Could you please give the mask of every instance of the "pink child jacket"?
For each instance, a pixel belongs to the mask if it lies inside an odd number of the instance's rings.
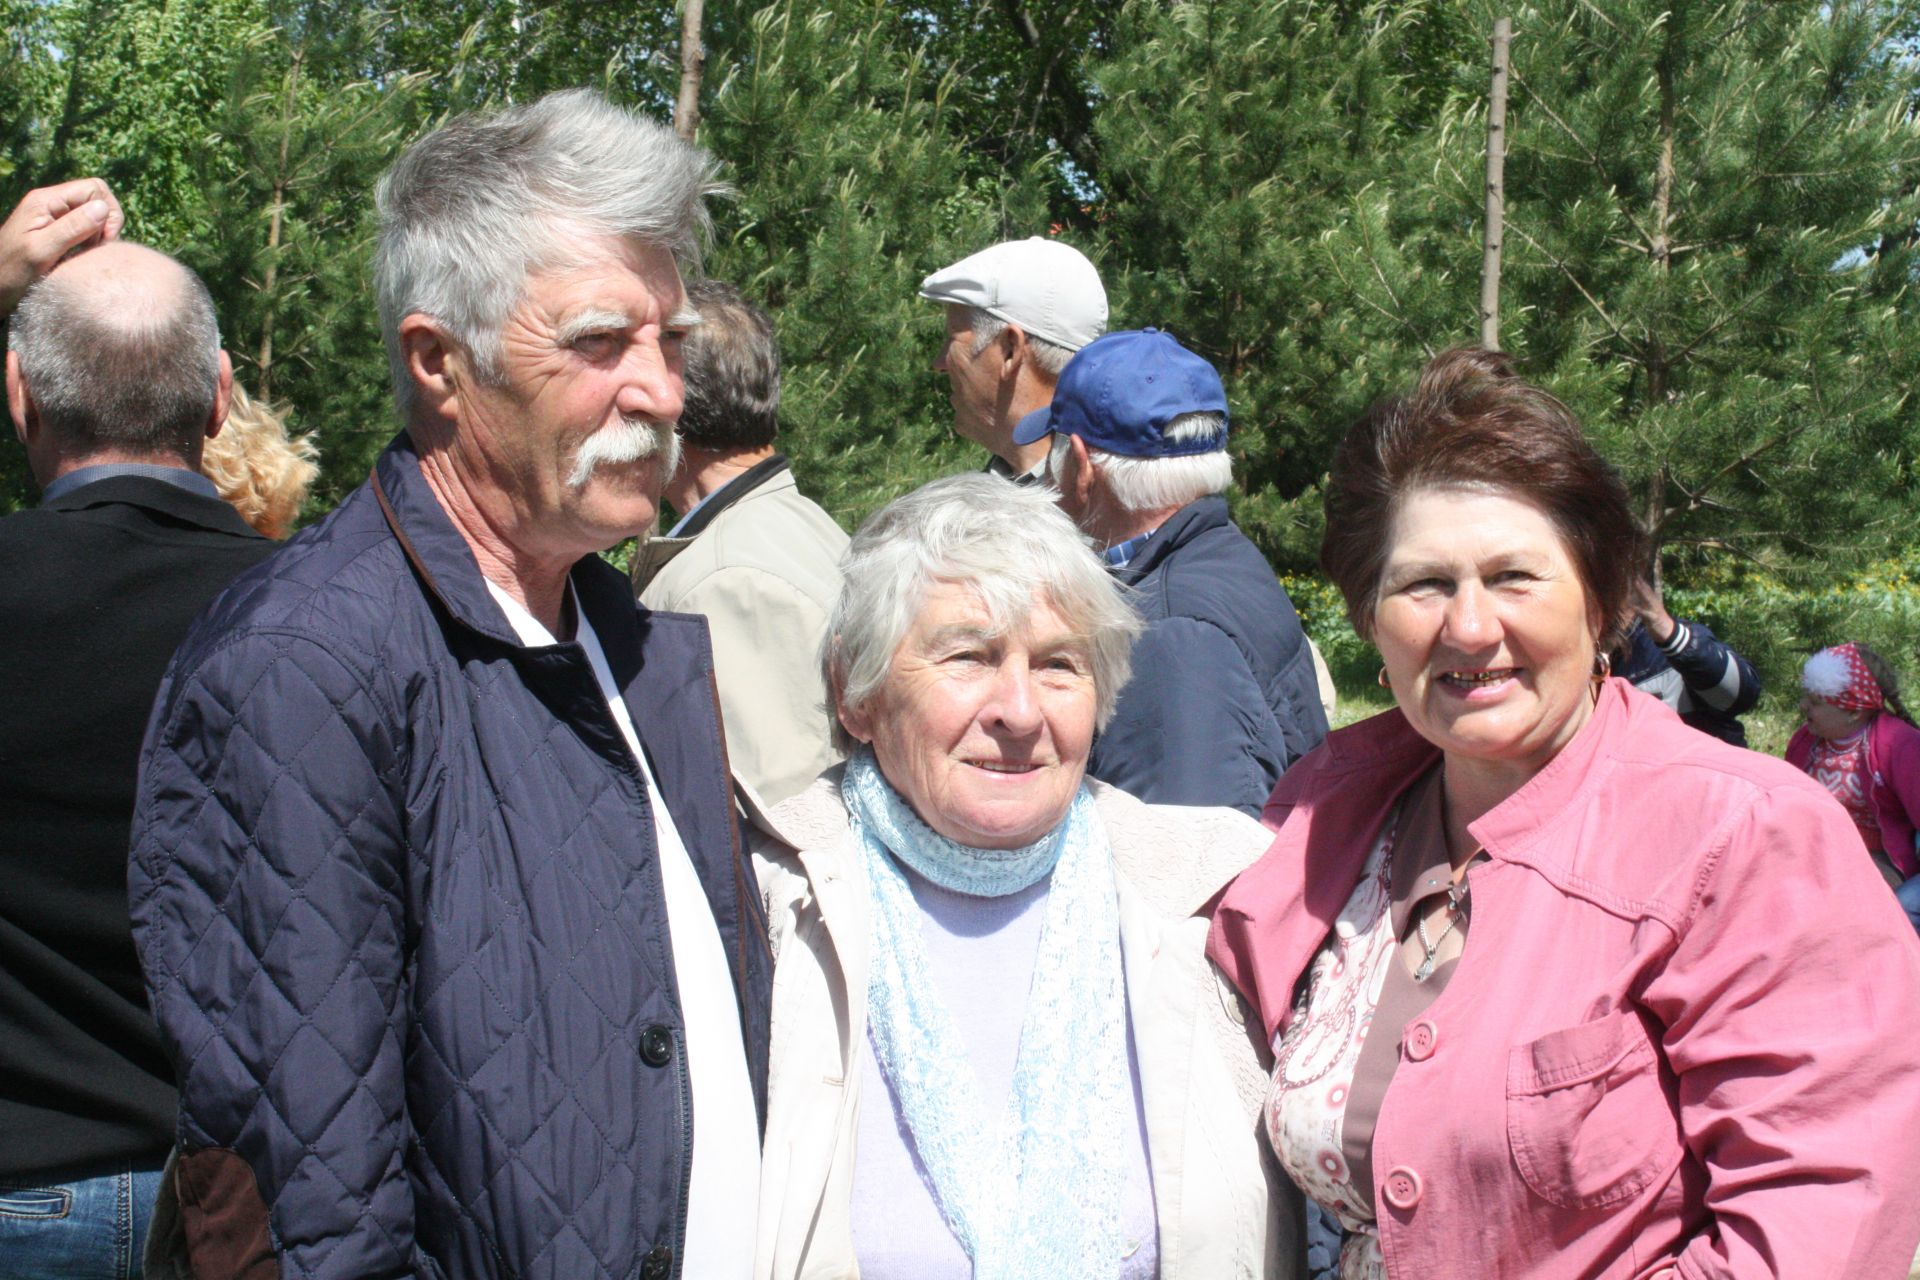
[[[1905,1276],[1920,1235],[1920,943],[1866,857],[1843,809],[1804,773],[1690,729],[1660,702],[1611,679],[1591,720],[1550,765],[1471,828],[1491,858],[1471,872],[1472,936],[1454,977],[1430,1010],[1407,1028],[1374,1141],[1375,1196],[1389,1277],[1645,1277],[1891,1280]],[[1396,799],[1438,756],[1394,710],[1337,733],[1283,776],[1265,812],[1277,835],[1271,850],[1229,887],[1217,909],[1208,952],[1260,1013],[1269,1037],[1289,1020],[1295,983],[1327,935]]]
[[[1902,875],[1910,877],[1920,872],[1920,858],[1916,858],[1914,843],[1916,824],[1920,819],[1920,731],[1892,714],[1878,714],[1868,731],[1868,765],[1872,775],[1868,796],[1880,829],[1883,848]],[[1814,746],[1812,733],[1803,725],[1791,737],[1786,753],[1786,761],[1805,772]]]

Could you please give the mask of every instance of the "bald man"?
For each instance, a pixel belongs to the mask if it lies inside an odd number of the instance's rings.
[[[148,1010],[128,924],[127,862],[138,747],[161,674],[193,616],[236,574],[265,556],[273,544],[256,534],[197,471],[203,444],[223,420],[232,376],[205,285],[169,256],[116,239],[119,210],[101,183],[32,193],[0,231],[0,305],[25,288],[12,321],[5,376],[9,412],[43,496],[39,506],[0,519],[0,627],[9,660],[0,666],[0,1130],[0,1274],[15,1280],[51,1275],[133,1274],[176,1119],[173,1082]]]

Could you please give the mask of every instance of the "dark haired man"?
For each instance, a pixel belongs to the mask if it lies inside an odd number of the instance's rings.
[[[173,258],[113,238],[70,258],[72,245],[113,234],[120,214],[101,182],[89,179],[31,193],[0,232],[0,307],[25,293],[12,320],[5,378],[10,415],[43,495],[40,506],[0,519],[0,621],[10,660],[0,668],[0,1090],[0,1276],[120,1275],[137,1266],[149,1208],[174,1134],[175,1088],[149,1010],[130,932],[127,892],[128,839],[141,737],[164,669],[195,614],[239,572],[267,555],[273,544],[253,531],[197,471],[203,445],[224,420],[231,378],[205,285]]]
[[[727,283],[706,280],[688,287],[688,301],[701,317],[683,347],[686,400],[678,427],[683,453],[663,495],[682,517],[666,537],[652,541],[634,560],[635,589],[648,608],[706,615],[711,629],[720,699],[732,767],[769,804],[798,792],[834,760],[819,664],[820,645],[840,583],[838,563],[849,539],[827,513],[798,490],[786,458],[774,450],[779,402],[779,357],[770,318]]]

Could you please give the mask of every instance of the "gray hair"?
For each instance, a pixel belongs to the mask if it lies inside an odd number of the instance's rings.
[[[666,248],[689,267],[695,265],[709,224],[704,197],[722,191],[712,157],[651,120],[613,105],[592,91],[574,88],[492,114],[473,113],[455,117],[407,148],[375,189],[379,228],[374,270],[381,324],[401,417],[410,412],[414,389],[398,339],[399,324],[408,314],[428,314],[466,349],[480,377],[497,383],[500,375],[500,334],[531,273],[566,265],[582,241],[606,238],[630,239]]]
[[[1207,452],[1168,457],[1128,457],[1089,447],[1088,456],[1098,467],[1117,503],[1132,513],[1183,507],[1201,498],[1224,492],[1232,483],[1232,462],[1226,451],[1227,421],[1215,412],[1182,414],[1167,425],[1162,436],[1171,441],[1208,440],[1211,446]],[[1056,432],[1052,440],[1047,469],[1049,479],[1057,486],[1071,437]]]
[[[776,437],[780,387],[779,353],[770,316],[748,300],[733,285],[715,280],[703,280],[687,286],[687,304],[699,312],[700,322],[689,333],[682,346],[685,403],[678,425],[679,435],[690,444],[711,449],[748,449],[770,445]]]
[[[985,606],[997,634],[1005,634],[1026,622],[1036,598],[1044,598],[1085,643],[1096,695],[1097,725],[1104,728],[1130,672],[1130,649],[1143,626],[1125,594],[1047,490],[1013,484],[996,476],[974,473],[935,481],[888,504],[862,524],[842,561],[843,585],[831,616],[821,657],[826,688],[841,707],[860,709],[879,689],[931,586],[952,583],[971,589]],[[857,745],[835,716],[830,716],[835,747],[849,753]]]
[[[1057,380],[1077,350],[1034,335],[1022,326],[1022,331],[1038,367],[1051,378]],[[977,307],[968,307],[970,327],[973,335],[972,355],[979,355],[1009,327],[1009,322]]]
[[[178,290],[145,290],[103,298],[57,271],[36,281],[22,299],[11,321],[9,345],[19,358],[21,374],[40,419],[70,453],[81,456],[110,449],[193,458],[205,434],[218,391],[221,342],[213,301],[200,277],[170,258],[180,277]]]

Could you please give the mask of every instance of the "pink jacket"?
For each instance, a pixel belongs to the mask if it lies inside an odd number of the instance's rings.
[[[1375,1192],[1389,1277],[1644,1277],[1890,1280],[1905,1276],[1920,1236],[1920,942],[1868,860],[1843,809],[1802,772],[1689,729],[1663,704],[1612,679],[1587,727],[1526,786],[1472,826],[1491,858],[1471,872],[1472,937],[1453,979],[1427,1013],[1408,1027],[1374,1141]],[[1265,811],[1275,845],[1229,887],[1217,911],[1208,950],[1274,1033],[1289,1020],[1294,987],[1345,902],[1393,802],[1438,756],[1395,710],[1339,732],[1284,775]]]
[[[1880,829],[1883,848],[1902,875],[1910,877],[1920,872],[1920,858],[1916,857],[1914,842],[1916,825],[1920,823],[1920,730],[1891,714],[1882,713],[1875,718],[1868,732],[1868,764],[1872,774],[1869,796]],[[1813,746],[1813,735],[1804,725],[1793,734],[1786,752],[1787,762],[1806,772]]]

